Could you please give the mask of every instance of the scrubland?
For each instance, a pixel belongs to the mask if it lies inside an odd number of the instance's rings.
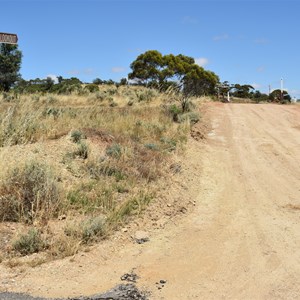
[[[185,146],[192,124],[198,121],[199,117],[196,106],[197,99],[183,99],[172,91],[160,93],[155,90],[132,86],[103,86],[97,92],[73,93],[67,95],[45,94],[1,94],[0,99],[0,172],[0,261],[11,266],[19,263],[17,258],[35,253],[43,253],[43,257],[31,262],[32,265],[54,259],[72,255],[109,236],[113,232],[143,212],[144,208],[152,201],[160,201],[156,196],[158,182],[162,182],[173,171],[172,166],[176,157],[184,152]]]

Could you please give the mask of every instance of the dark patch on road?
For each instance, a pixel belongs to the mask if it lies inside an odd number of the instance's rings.
[[[0,293],[0,300],[147,300],[146,294],[139,291],[135,285],[131,284],[121,284],[103,294],[94,295],[87,297],[83,297],[83,296],[75,298],[60,299],[33,297],[28,295],[17,293],[10,293],[6,292],[4,293]]]

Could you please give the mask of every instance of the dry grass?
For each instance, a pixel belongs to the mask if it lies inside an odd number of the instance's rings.
[[[170,104],[177,103],[174,95],[161,93],[141,87],[125,87],[101,87],[100,91],[82,96],[76,95],[61,96],[53,95],[22,95],[9,101],[0,96],[0,195],[0,220],[26,223],[29,227],[28,232],[23,234],[23,238],[14,236],[20,243],[11,241],[11,249],[9,256],[22,255],[43,250],[52,259],[73,255],[79,251],[84,245],[100,241],[121,225],[142,212],[155,196],[155,183],[168,174],[173,155],[182,151],[190,131],[191,119],[186,118],[180,123],[175,123],[169,109]],[[38,244],[40,248],[31,248],[31,243],[39,241],[33,238],[40,238],[46,243]],[[59,216],[63,216],[68,220],[57,225]],[[1,259],[5,261],[8,256],[0,250]],[[14,264],[11,258],[9,263]]]
[[[58,186],[55,179],[47,166],[33,161],[25,164],[24,166],[17,166],[11,170],[0,187],[0,220],[5,221],[9,221],[33,223],[34,220],[40,220],[54,216],[58,210],[60,205],[60,194]]]

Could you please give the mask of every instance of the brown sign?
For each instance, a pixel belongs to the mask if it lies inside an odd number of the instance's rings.
[[[16,34],[5,33],[1,33],[0,31],[0,43],[13,44],[17,44],[18,40],[18,38]]]

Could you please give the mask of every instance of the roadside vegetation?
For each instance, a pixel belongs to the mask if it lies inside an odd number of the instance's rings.
[[[183,153],[192,125],[200,120],[196,104],[198,98],[185,98],[172,90],[161,92],[146,87],[130,86],[92,85],[98,87],[90,90],[83,86],[84,93],[77,91],[59,95],[52,93],[2,93],[0,97],[0,222],[0,235],[5,236],[5,241],[0,245],[0,259],[8,264],[16,265],[16,257],[42,252],[46,256],[39,262],[71,255],[94,243],[106,238],[144,210],[151,201],[156,201],[156,184],[169,174],[174,156]]]
[[[24,80],[19,73],[22,55],[17,46],[2,44],[0,48],[0,230],[0,260],[13,266],[17,264],[14,258],[40,252],[46,255],[38,262],[72,255],[94,243],[106,238],[137,215],[141,214],[150,202],[156,200],[156,187],[170,172],[174,157],[182,154],[192,126],[200,120],[198,109],[200,96],[223,102],[228,92],[238,101],[290,103],[290,96],[275,89],[269,96],[256,91],[249,85],[221,83],[217,75],[196,64],[194,58],[183,55],[163,54],[153,49],[140,55],[130,65],[132,72],[118,82],[96,78],[92,83],[84,83],[75,77],[66,79],[61,76],[54,78]]]

